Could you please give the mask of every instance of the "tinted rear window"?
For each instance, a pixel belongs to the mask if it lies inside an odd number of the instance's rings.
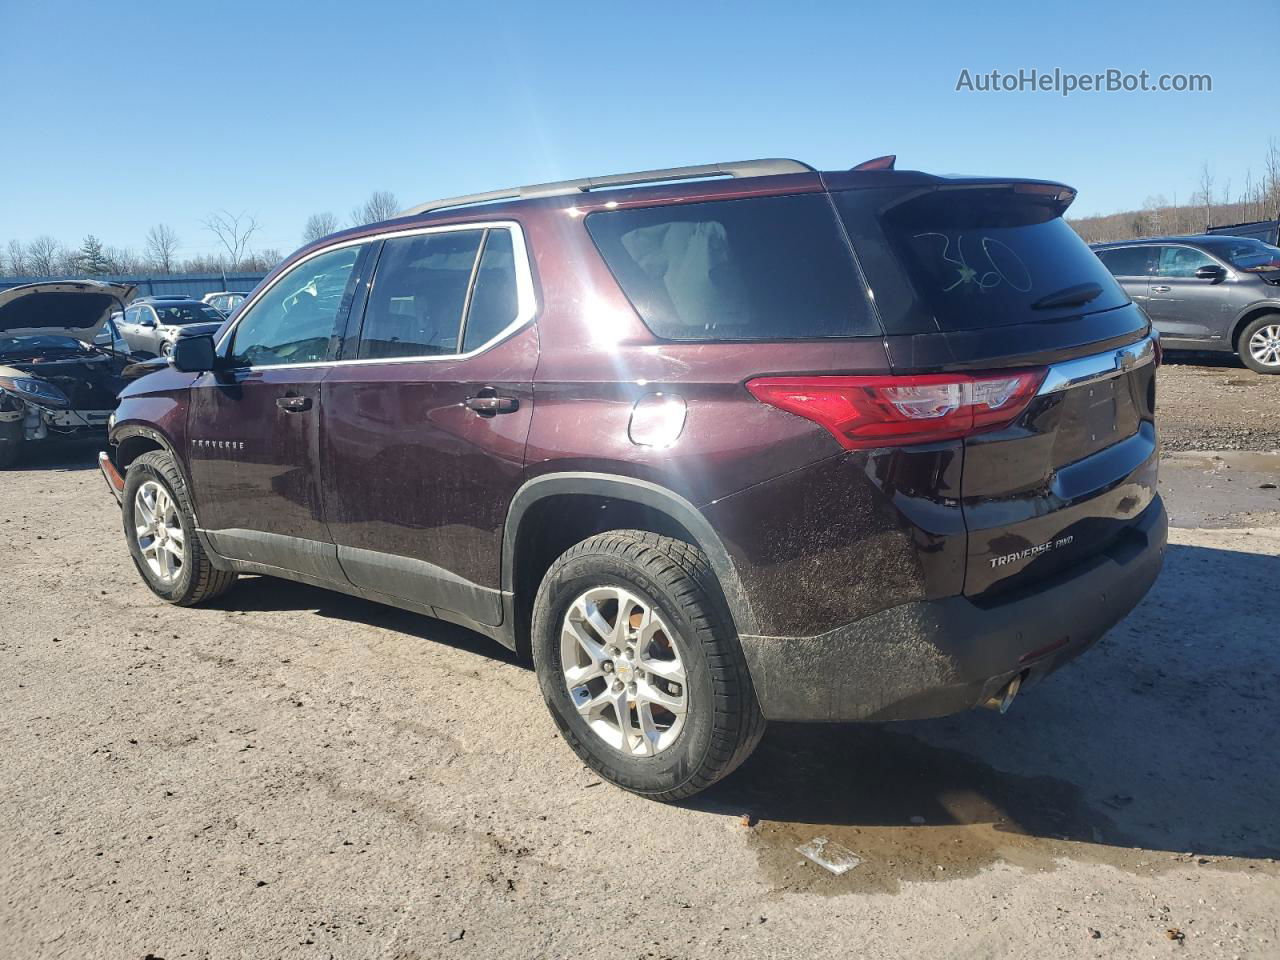
[[[1060,216],[1053,201],[1005,187],[985,188],[854,190],[834,194],[876,298],[885,326],[890,333],[979,329],[1042,321],[1114,308],[1129,302],[1124,293],[1092,251]],[[1086,304],[1034,310],[1034,303],[1064,289],[1092,283],[1102,288],[1101,294]]]
[[[669,340],[767,340],[845,337],[877,334],[847,244],[826,194],[809,194],[649,207],[592,213],[585,221],[591,236],[622,288],[651,332]]]

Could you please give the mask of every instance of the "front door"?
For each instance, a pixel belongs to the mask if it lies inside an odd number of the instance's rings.
[[[359,275],[357,267],[365,247],[352,244],[305,259],[276,281],[243,315],[220,350],[227,368],[201,375],[191,389],[188,425],[189,459],[197,518],[218,553],[230,558],[298,572],[317,580],[343,581],[322,515],[318,464],[321,390],[341,324],[345,323]]]
[[[344,573],[359,587],[493,625],[502,623],[500,580],[502,530],[510,500],[523,480],[525,447],[533,405],[532,381],[537,355],[533,286],[521,233],[515,224],[505,223],[425,232],[384,241],[361,319],[353,316],[342,359],[322,385],[322,470],[325,476],[326,516]]]
[[[1193,247],[1178,245],[1159,246],[1158,261],[1148,286],[1147,313],[1161,334],[1177,340],[1222,340],[1229,320],[1234,314],[1234,282],[1230,278],[1217,281],[1195,277],[1200,266],[1222,266],[1206,253]]]

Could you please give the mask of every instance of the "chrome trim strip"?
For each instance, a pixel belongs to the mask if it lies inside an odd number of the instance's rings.
[[[511,232],[516,273],[518,312],[516,318],[506,327],[485,343],[465,353],[410,357],[354,359],[335,361],[319,361],[295,364],[272,364],[243,368],[252,371],[286,368],[294,369],[373,364],[464,360],[480,354],[529,323],[538,311],[528,250],[521,225],[515,220],[493,220],[395,230],[347,240],[324,247],[309,254],[290,265],[289,269],[274,279],[270,285],[257,293],[239,312],[234,323],[223,332],[215,346],[219,351],[253,307],[274,285],[293,272],[296,267],[322,254],[346,247],[407,236],[468,230],[505,229]]]
[[[1042,396],[1119,376],[1153,361],[1155,357],[1155,346],[1153,338],[1149,336],[1140,341],[1116,350],[1075,359],[1050,366],[1037,395]]]

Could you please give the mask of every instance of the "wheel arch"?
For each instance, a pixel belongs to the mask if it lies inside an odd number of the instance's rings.
[[[738,634],[757,633],[750,602],[729,552],[709,521],[691,502],[667,488],[645,480],[598,473],[576,472],[544,475],[527,481],[512,498],[504,527],[502,557],[502,589],[513,617],[512,628],[517,652],[527,653],[529,614],[538,583],[555,557],[583,538],[605,530],[638,527],[688,540],[707,556]],[[537,535],[547,521],[567,522],[567,526],[557,526],[550,551],[540,548]],[[607,519],[590,512],[599,509],[613,512]]]
[[[1239,340],[1244,329],[1255,320],[1267,314],[1275,314],[1280,315],[1280,300],[1250,304],[1235,321],[1232,327],[1230,341],[1232,349],[1238,353],[1240,348]]]

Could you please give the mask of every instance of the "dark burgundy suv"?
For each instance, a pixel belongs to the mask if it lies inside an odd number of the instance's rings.
[[[980,705],[1000,705],[1088,647],[1138,603],[1161,569],[1167,519],[1156,486],[1158,446],[1153,417],[1158,344],[1146,318],[1061,217],[1075,193],[1059,183],[899,172],[886,157],[844,172],[821,173],[793,160],[749,161],[534,186],[424,204],[393,220],[332,235],[297,252],[265,279],[215,336],[180,339],[171,364],[125,389],[101,466],[122,505],[128,548],[150,589],[175,605],[210,601],[245,573],[303,581],[461,623],[531,657],[545,699],[567,742],[606,779],[662,800],[689,796],[732,771],[755,747],[767,721],[865,721],[933,717]]]

